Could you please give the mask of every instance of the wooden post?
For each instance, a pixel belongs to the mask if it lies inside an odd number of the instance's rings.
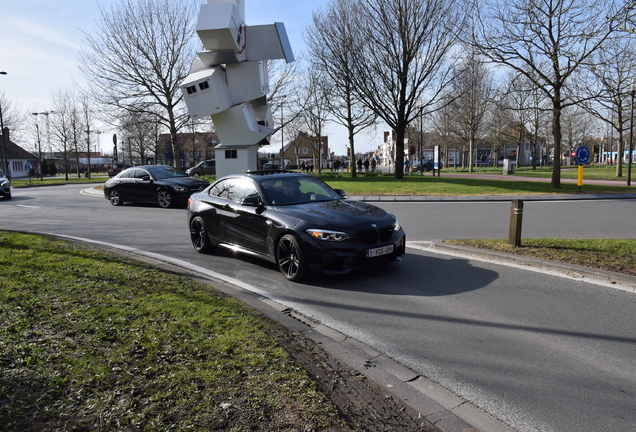
[[[512,246],[517,247],[521,246],[521,230],[522,226],[523,206],[523,201],[519,200],[513,200],[511,204],[511,211],[508,244]]]

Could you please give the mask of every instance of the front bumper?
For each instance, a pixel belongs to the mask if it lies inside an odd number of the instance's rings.
[[[328,242],[316,240],[308,236],[303,240],[309,263],[310,270],[314,272],[320,272],[326,274],[345,274],[355,269],[360,270],[378,267],[402,260],[405,255],[405,234],[401,229],[397,234],[387,241],[370,245],[364,245],[356,243],[346,242]],[[388,246],[393,244],[393,252],[387,254],[369,258],[367,256],[367,250]]]
[[[10,196],[11,194],[11,190],[10,186],[1,186],[0,189],[0,195],[4,197]]]

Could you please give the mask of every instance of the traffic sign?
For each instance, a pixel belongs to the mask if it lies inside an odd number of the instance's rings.
[[[576,150],[576,156],[575,154],[576,159],[579,164],[584,165],[589,163],[591,158],[591,154],[590,149],[586,146],[579,146]]]

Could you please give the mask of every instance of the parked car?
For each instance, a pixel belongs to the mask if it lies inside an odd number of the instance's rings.
[[[216,160],[206,160],[199,163],[195,166],[186,170],[186,173],[191,176],[214,175],[216,174]]]
[[[299,282],[314,272],[329,274],[344,274],[356,269],[368,269],[402,260],[405,254],[405,234],[397,218],[384,210],[371,204],[345,198],[344,191],[333,189],[319,179],[308,174],[293,172],[263,170],[223,177],[201,192],[193,194],[188,201],[187,216],[192,244],[199,253],[209,253],[219,246],[255,256],[276,264],[286,279]]]
[[[434,168],[434,163],[433,159],[426,159],[422,161],[422,166],[425,172],[432,171]],[[413,164],[413,171],[420,172],[420,161],[415,161]],[[441,168],[441,162],[440,160],[439,165]]]
[[[1,196],[5,199],[9,200],[12,198],[11,193],[11,183],[10,181],[0,169],[0,196]]]
[[[210,183],[206,180],[190,176],[173,167],[165,165],[145,165],[126,169],[104,183],[104,195],[115,207],[127,202],[156,202],[161,208],[167,208],[179,204],[185,204],[192,193],[204,190]]]

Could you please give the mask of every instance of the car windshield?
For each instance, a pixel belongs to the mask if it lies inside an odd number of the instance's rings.
[[[329,201],[341,199],[340,195],[330,187],[322,181],[311,176],[288,176],[268,179],[261,181],[261,186],[266,201],[272,205],[287,205],[302,204],[312,202]]]
[[[147,168],[146,168],[149,173],[156,179],[161,179],[179,177],[187,177],[188,175],[181,171],[175,168],[168,166],[156,166]]]

